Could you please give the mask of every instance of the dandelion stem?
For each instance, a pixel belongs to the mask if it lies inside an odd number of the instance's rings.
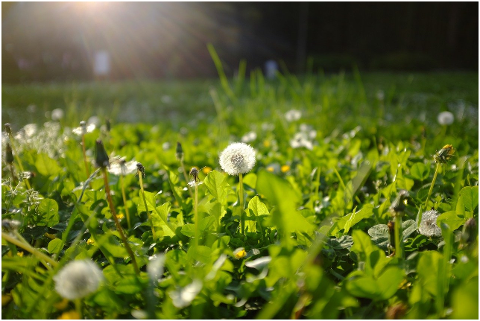
[[[120,175],[120,181],[122,196],[124,204],[126,215],[127,218],[128,228],[131,229],[131,224],[129,212],[126,200],[123,175]]]
[[[137,274],[139,273],[139,269],[133,252],[129,245],[122,228],[117,217],[115,208],[114,208],[112,199],[111,198],[110,190],[108,182],[108,177],[106,167],[102,168],[103,173],[105,189],[108,203],[109,203],[110,208],[117,230],[119,233],[127,251],[129,255],[130,256],[136,272]]]
[[[244,234],[245,234],[245,222],[244,203],[244,198],[243,179],[243,174],[241,173],[239,173],[239,189],[238,187],[239,193],[239,199],[241,214],[241,219],[240,217],[241,223],[241,233]]]
[[[194,210],[195,230],[195,246],[199,247],[198,246],[200,243],[199,222],[198,213],[198,187],[195,181],[194,188]]]
[[[138,171],[139,181],[139,183],[143,200],[144,204],[148,219],[150,222],[151,227],[152,231],[153,239],[156,240],[156,234],[154,229],[153,222],[150,215],[147,204],[144,191],[143,184],[143,180],[142,175],[144,174],[140,171]]]
[[[403,252],[401,238],[402,240],[402,216],[400,215],[396,215],[395,218],[395,223],[394,227],[395,231],[395,256],[400,259],[404,258],[403,257]]]
[[[15,146],[13,134],[10,133],[9,135],[10,141],[10,145],[12,149],[13,154],[17,162],[21,173],[25,172],[24,171],[22,163],[19,157]],[[27,187],[27,189],[31,189],[30,183],[29,183],[28,179],[25,179],[25,184]],[[12,177],[14,175],[12,170]]]
[[[7,233],[2,233],[2,238],[11,243],[29,252],[35,256],[42,261],[42,262],[47,268],[51,268],[49,265],[43,262],[44,261],[48,263],[54,267],[56,267],[58,263],[46,255],[42,253],[25,241],[18,232],[15,232],[15,234],[16,238],[11,235]]]
[[[188,175],[187,175],[183,161],[184,160],[180,160],[180,162],[183,173],[185,180],[187,183],[187,188],[189,192],[191,198],[193,199],[194,196],[193,195],[189,185],[188,184],[189,180],[188,179]]]
[[[16,181],[16,177],[14,172],[14,168],[13,164],[10,164],[9,167],[11,172],[12,182],[15,182]]]
[[[86,172],[87,178],[90,177],[90,173],[87,160],[86,153],[85,142],[85,138],[83,134],[82,135],[82,147],[84,163]]]
[[[81,299],[77,298],[79,299],[75,299],[74,302],[76,310],[76,311],[78,314],[79,319],[82,319],[82,306]]]
[[[438,173],[440,169],[441,163],[437,163],[436,166],[436,168],[432,182],[425,202],[425,208],[428,208],[428,202],[433,190],[433,188],[435,184]],[[422,210],[420,207],[420,210],[417,215],[417,226],[419,227],[421,222],[422,216]]]

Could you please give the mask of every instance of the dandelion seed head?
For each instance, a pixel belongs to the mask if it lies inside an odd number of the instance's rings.
[[[59,271],[57,275],[54,278],[56,291],[64,298],[71,300],[84,297],[91,293],[95,292],[98,288],[103,278],[102,272],[94,262],[90,260],[78,260],[69,263]]]
[[[440,125],[451,125],[454,121],[454,116],[451,112],[447,111],[444,111],[444,112],[439,113],[437,119]]]
[[[64,117],[64,113],[63,109],[57,108],[51,112],[51,116],[52,120],[57,121],[63,118]]]
[[[292,122],[300,119],[301,117],[301,111],[294,109],[287,111],[284,116],[285,116],[285,118],[288,122]]]
[[[224,149],[220,155],[220,165],[223,170],[230,175],[235,175],[248,173],[254,166],[256,161],[255,154],[255,150],[250,146],[244,143],[232,143],[225,149]]]
[[[420,234],[430,237],[435,236],[441,236],[441,231],[440,227],[436,225],[438,215],[440,213],[434,210],[429,210],[431,211],[424,212],[422,215],[422,220],[420,224],[419,230]]]

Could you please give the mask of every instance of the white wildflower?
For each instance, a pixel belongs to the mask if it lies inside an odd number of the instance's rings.
[[[219,163],[221,167],[224,171],[230,175],[235,175],[248,173],[254,166],[256,161],[255,154],[255,150],[250,146],[246,144],[242,143],[231,143],[220,155]]]
[[[87,123],[83,121],[80,122],[80,127],[78,127],[72,130],[73,133],[77,135],[84,135],[91,132],[95,130],[96,127],[95,124],[88,124],[87,126]]]
[[[285,113],[285,119],[289,122],[295,121],[300,119],[301,117],[301,111],[293,109]]]
[[[189,306],[194,299],[201,290],[202,288],[202,282],[198,280],[194,280],[192,283],[182,288],[179,288],[173,291],[169,292],[169,295],[172,299],[174,306],[181,309],[182,308]]]
[[[196,186],[194,185],[198,186],[204,183],[200,181],[195,181],[193,178],[188,184],[189,186],[193,188],[194,187]]]
[[[251,132],[246,133],[241,139],[243,143],[248,143],[253,141],[257,138],[257,134],[255,132],[251,131]]]
[[[96,116],[92,116],[88,119],[87,123],[88,125],[92,124],[96,127],[99,127],[101,124],[100,118]]]
[[[117,160],[116,162],[112,161],[108,170],[110,173],[119,176],[121,175],[124,176],[131,174],[135,174],[137,171],[137,162],[134,160],[127,162],[126,163],[125,158],[121,157],[118,162]]]
[[[159,254],[161,255],[151,257],[149,262],[147,265],[147,272],[152,282],[157,283],[162,276],[164,271],[164,268],[166,257],[164,254]]]
[[[299,148],[304,147],[310,150],[314,149],[313,148],[313,143],[310,141],[308,133],[301,132],[297,132],[294,136],[292,140],[290,140],[290,146],[293,148]]]
[[[441,236],[441,231],[440,227],[436,224],[439,213],[435,210],[431,210],[426,212],[422,213],[422,218],[419,229],[420,234],[430,237],[433,236]]]
[[[440,125],[451,125],[454,121],[454,116],[451,112],[447,111],[443,111],[445,112],[441,112],[438,116],[437,119]]]
[[[273,131],[275,129],[275,125],[272,123],[271,123],[266,122],[262,123],[261,127],[262,131]]]
[[[97,264],[90,260],[78,260],[69,263],[59,271],[57,275],[54,278],[56,291],[64,298],[71,300],[84,297],[91,293],[95,292],[98,288],[100,283],[103,279],[103,275]]]
[[[52,120],[57,121],[63,118],[64,117],[64,113],[63,109],[57,108],[51,112],[51,116]]]

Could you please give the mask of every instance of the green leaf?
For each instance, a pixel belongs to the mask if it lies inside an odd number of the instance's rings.
[[[62,171],[61,167],[59,167],[56,161],[51,158],[46,154],[42,153],[40,153],[36,155],[36,157],[35,166],[37,170],[41,175],[49,177],[56,176]]]
[[[284,230],[287,235],[295,231],[311,233],[315,230],[315,226],[307,221],[296,209],[300,202],[300,197],[293,189],[289,183],[283,179],[269,172],[263,170],[258,174],[257,181],[257,191],[265,196],[270,203],[277,206],[278,210],[273,211],[272,216],[273,222],[280,228]]]
[[[366,204],[363,208],[358,211],[345,216],[340,219],[338,223],[339,228],[341,229],[343,223],[344,233],[346,234],[348,233],[351,227],[352,227],[359,222],[364,219],[369,218],[373,215],[373,210],[374,206],[371,204]]]
[[[479,298],[478,291],[478,276],[471,281],[463,284],[455,289],[452,296],[452,306],[453,312],[451,316],[454,319],[477,319],[477,321],[479,317],[478,308],[478,302]]]
[[[417,284],[433,296],[437,296],[438,290],[438,285],[437,287],[438,280],[439,264],[443,263],[442,262],[442,255],[436,251],[426,251],[421,253],[417,266],[416,270],[418,274],[419,280]]]
[[[198,245],[200,246],[193,246],[188,249],[187,256],[188,260],[192,262],[198,261],[206,264],[210,262],[211,261],[211,257],[212,251],[209,247]]]
[[[183,234],[188,237],[194,237],[195,235],[195,228],[194,224],[185,224],[181,229],[182,234]]]
[[[52,254],[57,254],[61,251],[63,247],[63,243],[61,239],[56,238],[49,242],[48,247],[48,252]]]
[[[373,242],[379,247],[385,250],[386,250],[389,242],[389,229],[387,225],[385,224],[377,224],[369,229],[368,232],[371,238],[372,242]]]
[[[456,212],[459,214],[468,213],[468,218],[473,217],[473,212],[478,204],[478,186],[469,186],[462,188],[459,193],[456,209]]]
[[[404,271],[397,267],[389,267],[380,275],[376,281],[378,287],[379,293],[378,300],[386,300],[393,296],[396,292],[400,284],[404,278]]]
[[[415,221],[413,220],[407,220],[402,223],[402,239],[405,240],[413,233],[416,231],[417,227],[417,225]]]
[[[173,237],[175,234],[175,226],[168,221],[168,214],[170,210],[171,206],[169,202],[168,202],[164,204],[155,208],[155,209],[151,214],[153,225],[155,229],[162,229],[164,233],[165,236],[168,236]]]
[[[450,227],[452,231],[455,230],[465,223],[467,219],[467,217],[459,217],[455,211],[449,211],[442,214],[437,217],[437,224],[439,227],[441,223],[445,223]]]
[[[40,215],[40,221],[36,224],[39,226],[46,226],[51,227],[59,223],[58,205],[56,201],[55,200],[46,198],[47,199],[42,199],[38,207],[38,212]]]
[[[156,204],[155,194],[147,191],[144,192],[145,198],[145,199],[148,209],[148,211],[154,211]],[[145,211],[146,211],[144,199],[141,190],[139,190],[139,198],[137,206],[137,210],[139,213]]]
[[[375,248],[367,234],[366,235],[363,231],[357,230],[353,230],[352,234],[353,242],[353,246],[351,247],[351,251],[358,253],[361,258],[362,256],[364,261],[366,258]]]
[[[109,231],[108,232],[104,234],[100,237],[99,238],[97,246],[101,247],[103,251],[101,252],[106,251],[112,256],[118,258],[124,258],[128,256],[128,254],[125,248],[121,246],[121,245],[118,239]]]
[[[211,170],[213,171],[209,172],[204,181],[205,186],[206,186],[208,191],[216,200],[222,204],[226,204],[228,191],[227,190],[228,186],[227,180],[227,176],[215,170]]]
[[[428,179],[430,171],[430,167],[422,163],[415,163],[410,169],[410,173],[413,178],[420,181],[424,181],[424,180]]]
[[[136,276],[133,276],[129,277],[125,277],[121,278],[114,284],[114,288],[116,293],[133,294],[140,292],[142,289],[142,285],[138,280]]]
[[[269,212],[266,206],[263,202],[261,202],[258,196],[254,196],[250,201],[248,205],[248,209],[252,211],[252,213],[256,216],[263,215],[267,215],[270,213]]]

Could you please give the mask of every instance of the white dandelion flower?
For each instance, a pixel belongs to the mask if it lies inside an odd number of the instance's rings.
[[[91,132],[95,130],[96,127],[95,124],[88,124],[87,126],[87,123],[83,121],[80,122],[80,127],[78,127],[72,130],[73,133],[80,136],[80,135],[84,135]]]
[[[438,212],[434,210],[429,210],[431,211],[424,212],[422,215],[422,220],[420,224],[419,230],[420,234],[430,237],[433,236],[441,236],[441,231],[440,227],[436,224],[437,220],[438,215],[439,217],[439,212]]]
[[[125,158],[122,157],[118,162],[112,162],[108,171],[112,174],[119,176],[121,175],[124,176],[131,174],[135,174],[137,171],[137,162],[134,160],[127,162],[126,163]]]
[[[251,131],[251,132],[246,133],[241,139],[243,143],[248,143],[253,141],[257,138],[257,134],[255,132]]]
[[[447,111],[446,111],[439,113],[437,119],[440,125],[451,125],[454,121],[454,116],[451,112]]]
[[[71,300],[84,297],[91,293],[95,292],[98,288],[100,283],[103,279],[103,275],[97,264],[90,260],[78,260],[69,263],[59,271],[57,275],[54,278],[56,291],[64,298]]]
[[[57,121],[63,118],[64,117],[64,113],[63,109],[57,108],[51,112],[51,116],[52,120]]]
[[[294,109],[290,110],[285,113],[285,119],[289,122],[295,121],[300,119],[301,117],[301,111]]]
[[[314,149],[313,148],[313,144],[309,138],[309,134],[304,132],[299,132],[294,135],[293,139],[290,140],[290,146],[293,148],[299,148],[304,147],[310,150]]]
[[[220,156],[219,162],[221,167],[224,171],[230,175],[235,175],[248,173],[254,166],[256,161],[255,154],[255,150],[250,146],[244,143],[231,143],[228,147],[224,149]]]

